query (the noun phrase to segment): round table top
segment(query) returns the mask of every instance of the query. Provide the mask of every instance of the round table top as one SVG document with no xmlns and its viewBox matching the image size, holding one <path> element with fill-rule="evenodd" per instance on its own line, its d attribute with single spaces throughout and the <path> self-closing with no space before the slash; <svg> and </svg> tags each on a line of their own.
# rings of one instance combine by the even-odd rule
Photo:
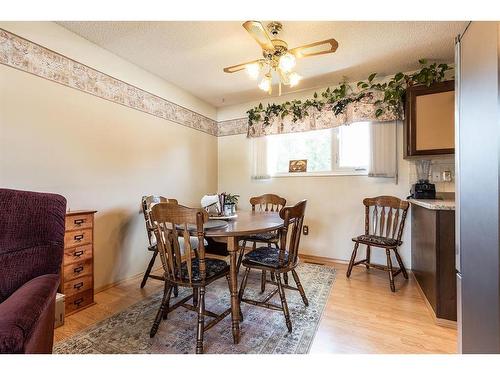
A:
<svg viewBox="0 0 500 375">
<path fill-rule="evenodd" d="M 225 227 L 228 225 L 228 222 L 224 220 L 217 220 L 213 219 L 215 220 L 208 220 L 208 221 L 204 223 L 203 227 L 205 231 L 208 230 Z M 187 227 L 188 231 L 192 232 L 196 232 L 197 226 L 194 224 L 188 224 Z M 183 225 L 176 225 L 177 229 L 182 231 L 183 229 Z"/>
<path fill-rule="evenodd" d="M 260 233 L 263 233 L 279 229 L 283 227 L 283 221 L 279 216 L 279 212 L 252 212 L 238 211 L 238 217 L 227 221 L 228 225 L 221 228 L 207 229 L 205 233 L 205 237 L 232 237 L 243 236 Z"/>
</svg>

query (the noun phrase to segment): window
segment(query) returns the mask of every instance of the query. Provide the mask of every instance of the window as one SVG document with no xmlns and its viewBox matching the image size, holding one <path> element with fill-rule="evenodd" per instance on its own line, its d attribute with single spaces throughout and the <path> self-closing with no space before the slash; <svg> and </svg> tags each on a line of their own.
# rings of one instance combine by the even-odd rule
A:
<svg viewBox="0 0 500 375">
<path fill-rule="evenodd" d="M 274 176 L 287 175 L 303 175 L 303 173 L 289 173 L 289 160 L 307 159 L 307 174 L 367 174 L 369 155 L 369 122 L 361 122 L 346 126 L 342 126 L 338 128 L 306 132 L 275 135 L 268 136 L 267 149 L 267 158 L 269 173 Z"/>
</svg>

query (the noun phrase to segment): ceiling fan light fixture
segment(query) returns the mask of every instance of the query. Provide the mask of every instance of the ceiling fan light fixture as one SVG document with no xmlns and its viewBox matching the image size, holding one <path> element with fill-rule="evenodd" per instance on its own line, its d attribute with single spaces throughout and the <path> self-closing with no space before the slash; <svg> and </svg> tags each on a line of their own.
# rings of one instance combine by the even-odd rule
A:
<svg viewBox="0 0 500 375">
<path fill-rule="evenodd" d="M 289 72 L 293 69 L 296 64 L 296 60 L 295 56 L 288 52 L 286 53 L 280 57 L 279 62 L 279 68 L 285 72 Z"/>
<path fill-rule="evenodd" d="M 256 80 L 258 77 L 260 73 L 260 64 L 256 62 L 257 63 L 247 64 L 245 67 L 245 69 L 248 75 L 252 80 Z"/>
<path fill-rule="evenodd" d="M 302 78 L 300 75 L 295 72 L 294 72 L 289 75 L 289 77 L 290 87 L 294 87 L 294 86 L 298 85 L 298 84 Z"/>
<path fill-rule="evenodd" d="M 242 25 L 260 46 L 262 50 L 262 57 L 259 59 L 236 65 L 223 68 L 223 71 L 227 73 L 233 73 L 245 70 L 251 79 L 258 80 L 259 76 L 264 75 L 258 84 L 258 88 L 272 95 L 272 89 L 273 71 L 277 80 L 279 96 L 281 94 L 281 85 L 285 85 L 293 87 L 298 85 L 302 77 L 294 71 L 297 59 L 301 58 L 333 53 L 338 49 L 338 42 L 332 38 L 303 45 L 290 49 L 289 50 L 287 42 L 277 37 L 283 26 L 280 22 L 275 21 L 268 24 L 266 28 L 261 22 L 255 21 L 247 21 Z"/>
</svg>

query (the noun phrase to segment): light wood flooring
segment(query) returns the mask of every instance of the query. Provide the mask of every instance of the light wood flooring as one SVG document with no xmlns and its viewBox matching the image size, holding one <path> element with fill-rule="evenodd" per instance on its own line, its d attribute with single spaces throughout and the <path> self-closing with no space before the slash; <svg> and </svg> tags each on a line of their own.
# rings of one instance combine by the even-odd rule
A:
<svg viewBox="0 0 500 375">
<path fill-rule="evenodd" d="M 347 264 L 324 261 L 337 269 L 336 279 L 311 348 L 310 353 L 456 353 L 456 329 L 437 326 L 431 316 L 413 278 L 406 280 L 401 276 L 396 277 L 396 293 L 390 292 L 387 273 L 377 270 L 368 271 L 363 267 L 355 267 L 349 280 L 345 276 Z M 55 342 L 71 336 L 77 332 L 124 309 L 138 301 L 162 289 L 162 282 L 150 279 L 144 289 L 139 288 L 141 277 L 136 277 L 95 294 L 96 304 L 82 311 L 66 317 L 65 324 L 55 330 Z M 305 261 L 318 262 L 304 256 Z"/>
</svg>

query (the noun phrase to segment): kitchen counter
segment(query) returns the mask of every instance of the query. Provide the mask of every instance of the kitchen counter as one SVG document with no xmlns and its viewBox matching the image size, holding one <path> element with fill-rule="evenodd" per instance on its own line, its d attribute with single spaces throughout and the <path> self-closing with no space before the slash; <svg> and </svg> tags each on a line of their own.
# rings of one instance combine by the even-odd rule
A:
<svg viewBox="0 0 500 375">
<path fill-rule="evenodd" d="M 441 199 L 416 199 L 410 198 L 409 201 L 412 204 L 425 208 L 432 210 L 455 210 L 455 198 L 447 198 L 445 197 Z"/>
</svg>

